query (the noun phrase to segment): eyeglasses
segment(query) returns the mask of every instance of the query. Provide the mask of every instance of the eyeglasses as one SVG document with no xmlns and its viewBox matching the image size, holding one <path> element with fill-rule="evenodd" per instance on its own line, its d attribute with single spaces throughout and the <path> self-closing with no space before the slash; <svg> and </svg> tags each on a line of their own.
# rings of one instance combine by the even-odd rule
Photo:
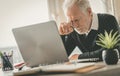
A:
<svg viewBox="0 0 120 76">
<path fill-rule="evenodd" d="M 71 21 L 71 24 L 73 25 L 77 24 L 78 26 L 81 19 L 81 17 L 77 19 Z"/>
</svg>

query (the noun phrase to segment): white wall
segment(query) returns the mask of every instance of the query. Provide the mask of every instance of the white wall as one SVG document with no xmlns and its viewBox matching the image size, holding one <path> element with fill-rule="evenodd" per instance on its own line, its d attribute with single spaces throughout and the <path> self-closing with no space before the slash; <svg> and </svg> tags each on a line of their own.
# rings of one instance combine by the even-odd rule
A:
<svg viewBox="0 0 120 76">
<path fill-rule="evenodd" d="M 103 0 L 89 0 L 92 8 L 93 12 L 98 13 L 107 13 L 106 8 L 106 3 L 105 2 L 107 1 Z"/>
<path fill-rule="evenodd" d="M 15 46 L 16 44 L 15 39 L 14 41 L 14 37 L 11 31 L 12 28 L 18 27 L 31 24 L 37 23 L 48 20 L 48 15 L 47 0 L 0 0 L 0 47 Z"/>
<path fill-rule="evenodd" d="M 113 0 L 114 2 L 114 13 L 118 21 L 118 22 L 120 26 L 120 0 Z"/>
</svg>

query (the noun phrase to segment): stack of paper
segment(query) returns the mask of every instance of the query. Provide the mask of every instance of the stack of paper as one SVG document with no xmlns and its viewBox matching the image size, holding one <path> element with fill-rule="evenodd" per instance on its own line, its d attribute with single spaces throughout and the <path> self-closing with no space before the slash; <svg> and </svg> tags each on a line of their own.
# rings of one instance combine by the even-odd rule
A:
<svg viewBox="0 0 120 76">
<path fill-rule="evenodd" d="M 73 64 L 55 64 L 51 65 L 41 66 L 33 68 L 25 69 L 27 70 L 16 71 L 15 70 L 14 75 L 20 75 L 29 74 L 33 74 L 39 72 L 74 72 L 79 69 L 86 68 L 90 66 L 94 66 L 96 64 L 94 63 L 75 63 Z"/>
<path fill-rule="evenodd" d="M 62 64 L 57 65 L 56 63 L 56 65 L 52 65 L 44 66 L 41 67 L 42 71 L 47 72 L 75 72 L 73 71 L 77 70 L 81 68 L 85 68 L 91 66 L 92 66 L 96 63 L 76 63 L 72 64 L 64 64 L 60 65 Z"/>
</svg>

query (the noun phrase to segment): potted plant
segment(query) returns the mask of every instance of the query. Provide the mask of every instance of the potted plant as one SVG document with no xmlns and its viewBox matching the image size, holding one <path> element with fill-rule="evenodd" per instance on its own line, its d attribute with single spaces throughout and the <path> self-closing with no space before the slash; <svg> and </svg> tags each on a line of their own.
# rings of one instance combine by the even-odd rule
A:
<svg viewBox="0 0 120 76">
<path fill-rule="evenodd" d="M 120 36 L 118 32 L 113 32 L 113 30 L 111 30 L 110 33 L 109 33 L 105 31 L 105 33 L 103 34 L 99 34 L 98 37 L 99 37 L 97 41 L 96 40 L 96 44 L 102 47 L 103 48 L 105 49 L 102 51 L 102 58 L 105 63 L 109 65 L 113 64 L 117 64 L 117 63 L 119 59 L 119 53 L 117 48 L 120 44 L 119 41 L 120 43 Z"/>
</svg>

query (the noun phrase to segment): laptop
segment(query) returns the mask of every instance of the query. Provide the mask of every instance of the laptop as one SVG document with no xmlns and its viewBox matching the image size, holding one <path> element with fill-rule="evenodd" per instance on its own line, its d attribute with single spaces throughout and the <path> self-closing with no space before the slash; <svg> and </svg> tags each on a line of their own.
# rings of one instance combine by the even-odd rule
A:
<svg viewBox="0 0 120 76">
<path fill-rule="evenodd" d="M 34 24 L 27 26 L 16 28 L 15 28 L 12 30 L 16 41 L 19 49 L 25 62 L 26 64 L 27 62 L 27 66 L 32 67 L 33 67 L 37 66 L 41 64 L 42 65 L 52 64 L 66 62 L 68 61 L 68 57 L 65 49 L 60 36 L 58 30 L 57 26 L 55 21 L 50 21 L 42 23 Z"/>
<path fill-rule="evenodd" d="M 33 74 L 39 72 L 70 72 L 74 72 L 79 69 L 86 68 L 91 66 L 91 67 L 95 65 L 95 63 L 77 63 L 76 65 L 76 61 L 74 62 L 70 62 L 74 64 L 67 64 L 63 62 L 68 62 L 69 60 L 61 38 L 59 34 L 57 26 L 55 21 L 49 21 L 42 23 L 34 24 L 27 26 L 16 28 L 15 28 L 12 30 L 17 43 L 19 49 L 25 62 L 26 63 L 28 68 L 23 69 L 19 71 L 15 71 L 14 69 L 14 75 L 18 75 Z M 61 64 L 58 64 L 59 63 Z"/>
</svg>

